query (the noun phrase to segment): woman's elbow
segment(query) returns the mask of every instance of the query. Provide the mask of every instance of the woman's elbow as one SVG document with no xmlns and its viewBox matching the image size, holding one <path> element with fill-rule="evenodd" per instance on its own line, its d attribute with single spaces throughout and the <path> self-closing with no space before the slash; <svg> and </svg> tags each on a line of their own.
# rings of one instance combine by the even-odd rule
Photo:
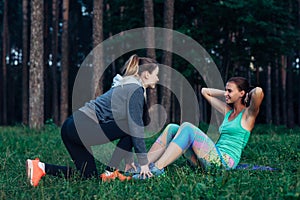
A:
<svg viewBox="0 0 300 200">
<path fill-rule="evenodd" d="M 203 95 L 207 94 L 207 88 L 202 88 L 201 91 L 202 96 Z"/>
<path fill-rule="evenodd" d="M 263 89 L 260 87 L 256 87 L 255 90 L 255 95 L 262 99 L 263 99 L 264 95 Z"/>
</svg>

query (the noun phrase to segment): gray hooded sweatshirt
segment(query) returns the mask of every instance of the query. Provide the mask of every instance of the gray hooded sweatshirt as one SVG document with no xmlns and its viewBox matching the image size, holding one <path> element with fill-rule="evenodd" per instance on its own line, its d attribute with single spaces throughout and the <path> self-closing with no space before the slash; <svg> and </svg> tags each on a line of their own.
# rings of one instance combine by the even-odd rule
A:
<svg viewBox="0 0 300 200">
<path fill-rule="evenodd" d="M 144 89 L 141 82 L 137 77 L 133 76 L 129 76 L 123 77 L 119 75 L 116 75 L 113 80 L 112 88 L 105 93 L 101 95 L 95 99 L 88 102 L 82 107 L 79 110 L 83 112 L 88 116 L 98 123 L 107 123 L 113 121 L 120 122 L 120 124 L 124 124 L 124 120 L 128 126 L 124 127 L 119 127 L 123 130 L 127 130 L 125 132 L 132 136 L 132 140 L 134 149 L 138 159 L 140 165 L 144 165 L 148 163 L 145 143 L 144 138 L 144 125 L 143 116 L 145 113 L 145 102 Z M 105 133 L 108 134 L 114 134 L 113 132 L 111 133 Z"/>
</svg>

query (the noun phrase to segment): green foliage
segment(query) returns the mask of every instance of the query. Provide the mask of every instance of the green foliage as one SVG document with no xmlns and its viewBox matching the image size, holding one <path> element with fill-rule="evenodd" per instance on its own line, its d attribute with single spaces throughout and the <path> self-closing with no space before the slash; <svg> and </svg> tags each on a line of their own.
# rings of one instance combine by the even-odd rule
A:
<svg viewBox="0 0 300 200">
<path fill-rule="evenodd" d="M 202 172 L 197 169 L 193 169 L 187 165 L 185 160 L 181 158 L 173 164 L 166 168 L 166 175 L 143 181 L 135 181 L 121 182 L 117 180 L 109 183 L 103 183 L 98 179 L 95 178 L 83 181 L 76 177 L 68 181 L 64 179 L 48 176 L 44 177 L 37 188 L 33 188 L 26 182 L 25 165 L 25 159 L 38 157 L 43 161 L 55 164 L 64 165 L 68 164 L 73 165 L 70 161 L 70 157 L 62 143 L 59 132 L 59 128 L 49 124 L 43 129 L 39 131 L 20 126 L 14 127 L 0 127 L 0 152 L 1 156 L 0 165 L 0 180 L 1 184 L 0 199 L 168 199 L 252 199 L 296 199 L 300 197 L 300 169 L 298 163 L 300 159 L 300 148 L 299 143 L 300 137 L 299 130 L 292 131 L 281 127 L 268 127 L 264 125 L 259 125 L 251 136 L 242 158 L 242 163 L 248 163 L 260 165 L 267 165 L 281 170 L 271 172 L 267 171 L 235 170 L 229 171 L 214 169 L 206 173 Z M 103 169 L 103 165 L 99 164 L 99 172 Z M 270 130 L 265 132 L 262 130 Z"/>
</svg>

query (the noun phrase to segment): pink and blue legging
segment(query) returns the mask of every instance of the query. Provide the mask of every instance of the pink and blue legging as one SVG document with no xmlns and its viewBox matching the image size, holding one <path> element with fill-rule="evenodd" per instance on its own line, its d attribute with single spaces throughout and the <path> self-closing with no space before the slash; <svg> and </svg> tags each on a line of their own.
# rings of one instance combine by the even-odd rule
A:
<svg viewBox="0 0 300 200">
<path fill-rule="evenodd" d="M 215 145 L 215 143 L 203 132 L 198 128 L 192 124 L 185 121 L 181 126 L 174 124 L 170 124 L 165 128 L 163 132 L 155 142 L 158 143 L 162 146 L 167 148 L 167 147 L 172 141 L 179 146 L 183 151 L 184 155 L 192 164 L 196 165 L 200 165 L 206 169 L 213 164 L 217 166 L 221 166 L 222 165 L 227 168 L 232 168 L 234 165 L 234 160 L 227 155 L 220 152 Z"/>
</svg>

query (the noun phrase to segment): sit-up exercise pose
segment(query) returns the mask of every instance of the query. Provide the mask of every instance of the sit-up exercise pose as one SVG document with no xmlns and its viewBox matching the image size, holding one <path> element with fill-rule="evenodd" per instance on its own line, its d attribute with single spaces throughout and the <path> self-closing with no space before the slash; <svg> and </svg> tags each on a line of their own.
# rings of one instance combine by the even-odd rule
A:
<svg viewBox="0 0 300 200">
<path fill-rule="evenodd" d="M 197 127 L 190 123 L 185 122 L 181 126 L 174 124 L 169 124 L 152 146 L 148 153 L 148 159 L 151 164 L 150 170 L 155 176 L 164 173 L 164 168 L 170 164 L 183 154 L 193 164 L 206 168 L 212 165 L 219 166 L 223 166 L 230 169 L 234 169 L 238 164 L 240 160 L 242 152 L 248 141 L 251 131 L 254 127 L 255 121 L 264 96 L 262 89 L 259 87 L 250 90 L 248 81 L 242 77 L 231 77 L 226 84 L 225 91 L 217 89 L 207 88 L 202 88 L 202 94 L 205 98 L 214 108 L 225 116 L 223 122 L 219 128 L 220 136 L 216 144 L 203 132 Z M 218 97 L 225 97 L 225 102 L 221 101 Z M 134 177 L 139 178 L 136 174 Z"/>
</svg>

